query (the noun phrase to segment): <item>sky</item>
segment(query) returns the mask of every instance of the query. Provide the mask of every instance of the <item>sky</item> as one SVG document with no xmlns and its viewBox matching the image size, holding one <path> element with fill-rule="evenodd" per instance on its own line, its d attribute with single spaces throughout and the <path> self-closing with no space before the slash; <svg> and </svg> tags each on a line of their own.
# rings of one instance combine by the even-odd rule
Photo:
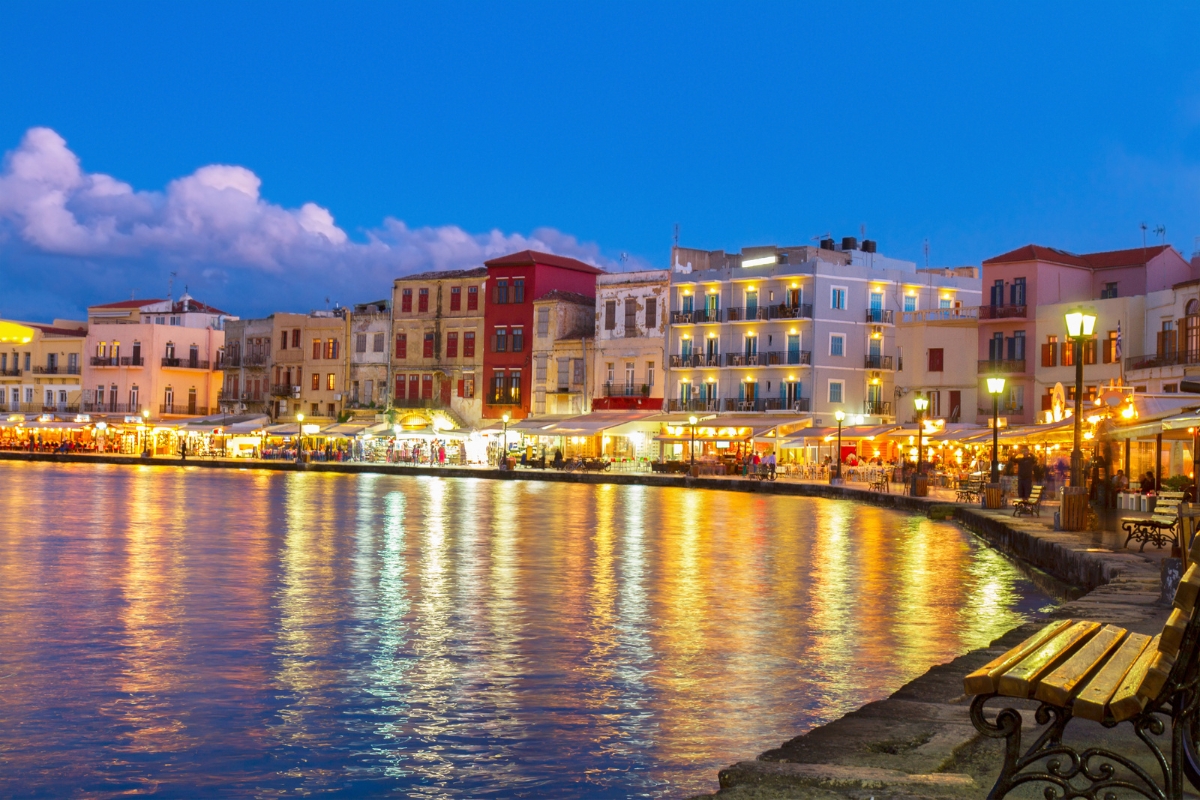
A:
<svg viewBox="0 0 1200 800">
<path fill-rule="evenodd" d="M 824 234 L 873 238 L 884 254 L 925 263 L 940 265 L 971 264 L 1031 242 L 1078 252 L 1135 247 L 1164 239 L 1190 258 L 1200 238 L 1200 4 L 1162 3 L 561 3 L 9 3 L 0 25 L 0 318 L 81 318 L 88 304 L 138 297 L 165 297 L 170 286 L 242 317 L 386 298 L 392 277 L 417 271 L 476 266 L 485 259 L 527 247 L 573 256 L 606 268 L 668 267 L 676 225 L 682 246 L 735 251 L 756 244 L 802 245 Z"/>
</svg>

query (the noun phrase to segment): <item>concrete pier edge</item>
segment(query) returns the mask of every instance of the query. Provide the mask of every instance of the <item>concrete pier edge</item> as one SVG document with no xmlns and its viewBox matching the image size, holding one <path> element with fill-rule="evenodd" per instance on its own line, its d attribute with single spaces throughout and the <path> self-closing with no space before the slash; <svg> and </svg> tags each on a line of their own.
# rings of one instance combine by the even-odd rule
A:
<svg viewBox="0 0 1200 800">
<path fill-rule="evenodd" d="M 967 775 L 947 771 L 958 753 L 978 739 L 967 717 L 966 699 L 961 694 L 961 677 L 1027 636 L 1034 625 L 1025 625 L 1008 632 L 993 644 L 932 668 L 888 697 L 809 731 L 752 760 L 737 763 L 719 772 L 719 796 L 765 798 L 817 798 L 858 797 L 864 790 L 888 797 L 983 797 L 989 787 Z M 954 505 L 954 520 L 997 550 L 1087 594 L 1056 609 L 1052 616 L 1095 619 L 1148 633 L 1160 628 L 1168 610 L 1160 604 L 1160 572 L 1152 560 L 1132 552 L 1114 552 L 1091 543 L 1086 534 L 1052 531 L 1044 522 L 1012 518 L 1010 510 L 989 511 L 975 506 Z M 849 499 L 924 514 L 933 505 L 947 505 L 942 501 L 819 483 L 771 482 L 734 478 L 696 478 L 648 473 L 596 473 L 411 466 L 371 463 L 310 463 L 152 458 L 119 455 L 55 454 L 2 451 L 0 462 L 82 463 L 171 468 L 203 468 L 544 481 L 595 484 L 670 486 L 765 494 Z M 911 748 L 896 741 L 920 742 Z"/>
</svg>

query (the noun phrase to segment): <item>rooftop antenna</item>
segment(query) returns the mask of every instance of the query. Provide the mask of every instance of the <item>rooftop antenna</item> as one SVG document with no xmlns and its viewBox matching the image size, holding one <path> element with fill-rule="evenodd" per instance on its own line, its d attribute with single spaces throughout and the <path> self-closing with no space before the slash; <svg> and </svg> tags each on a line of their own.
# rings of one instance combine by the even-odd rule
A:
<svg viewBox="0 0 1200 800">
<path fill-rule="evenodd" d="M 674 246 L 677 248 L 679 244 L 679 231 L 680 227 L 678 223 L 675 223 L 674 228 Z"/>
<path fill-rule="evenodd" d="M 860 223 L 860 239 L 865 240 L 865 235 L 866 227 L 865 223 Z"/>
<path fill-rule="evenodd" d="M 930 247 L 928 238 L 925 238 L 923 246 L 925 262 L 925 267 L 927 271 L 929 268 L 929 255 Z"/>
<path fill-rule="evenodd" d="M 327 312 L 329 310 L 330 300 L 330 298 L 331 297 L 327 296 L 323 299 L 325 300 L 326 308 Z"/>
<path fill-rule="evenodd" d="M 1140 225 L 1142 233 L 1143 243 L 1143 249 L 1147 248 L 1146 247 L 1146 232 L 1148 227 L 1144 220 Z"/>
<path fill-rule="evenodd" d="M 1166 229 L 1164 225 L 1160 224 L 1154 229 L 1154 233 L 1160 237 L 1160 242 L 1165 245 L 1165 239 Z"/>
<path fill-rule="evenodd" d="M 810 241 L 820 241 L 824 239 L 829 239 L 832 237 L 831 233 L 827 231 L 828 232 L 811 237 Z"/>
</svg>

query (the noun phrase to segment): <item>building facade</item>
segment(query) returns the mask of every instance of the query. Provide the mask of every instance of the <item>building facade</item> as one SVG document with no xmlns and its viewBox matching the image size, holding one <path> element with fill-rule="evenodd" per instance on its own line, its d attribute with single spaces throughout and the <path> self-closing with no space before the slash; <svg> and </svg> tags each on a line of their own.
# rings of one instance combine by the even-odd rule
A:
<svg viewBox="0 0 1200 800">
<path fill-rule="evenodd" d="M 354 306 L 350 319 L 351 338 L 349 352 L 349 389 L 348 408 L 382 409 L 387 407 L 387 390 L 389 379 L 389 343 L 392 327 L 391 302 L 387 299 Z"/>
<path fill-rule="evenodd" d="M 331 311 L 314 311 L 307 314 L 277 313 L 271 317 L 273 350 L 269 372 L 271 380 L 272 416 L 280 422 L 295 421 L 297 414 L 304 413 L 306 423 L 329 424 L 336 420 L 344 408 L 347 388 L 348 370 L 344 349 L 348 334 L 348 315 L 345 309 L 338 308 Z"/>
<path fill-rule="evenodd" d="M 572 292 L 594 300 L 597 276 L 604 274 L 602 270 L 575 259 L 531 251 L 523 251 L 485 262 L 489 295 L 484 314 L 484 329 L 487 345 L 483 360 L 485 386 L 482 415 L 486 419 L 499 419 L 507 414 L 511 420 L 529 416 L 532 406 L 530 373 L 532 368 L 530 333 L 534 324 L 533 301 L 554 290 Z"/>
<path fill-rule="evenodd" d="M 467 270 L 430 272 L 398 278 L 394 282 L 392 299 L 391 404 L 394 408 L 419 410 L 432 419 L 432 412 L 444 411 L 444 419 L 457 427 L 474 427 L 482 414 L 481 381 L 483 354 L 483 330 L 487 272 L 485 267 Z"/>
<path fill-rule="evenodd" d="M 1173 393 L 1179 391 L 1179 383 L 1184 378 L 1200 375 L 1200 280 L 1191 280 L 1176 284 L 1167 290 L 1149 293 L 1145 298 L 1140 348 L 1128 342 L 1123 347 L 1123 363 L 1126 381 L 1134 386 L 1137 391 L 1153 393 Z M 1193 259 L 1193 265 L 1200 270 L 1200 259 Z"/>
<path fill-rule="evenodd" d="M 929 401 L 928 415 L 949 423 L 974 422 L 978 397 L 977 363 L 975 350 L 961 344 L 977 339 L 977 306 L 962 306 L 901 313 L 897 315 L 896 336 L 897 349 L 896 374 L 896 418 L 903 422 L 915 419 L 915 398 L 920 395 Z"/>
<path fill-rule="evenodd" d="M 185 293 L 179 300 L 131 300 L 89 307 L 83 366 L 81 411 L 135 414 L 148 410 L 152 417 L 203 416 L 217 409 L 222 377 L 225 325 L 231 316 L 192 298 Z"/>
<path fill-rule="evenodd" d="M 532 382 L 533 400 L 531 415 L 578 415 L 590 412 L 591 389 L 595 384 L 588 357 L 594 354 L 593 339 L 594 331 L 595 299 L 576 293 L 553 289 L 534 301 L 531 350 L 533 366 Z"/>
<path fill-rule="evenodd" d="M 670 288 L 670 270 L 652 270 L 601 275 L 597 277 L 595 311 L 595 356 L 592 371 L 600 380 L 594 387 L 592 405 L 596 410 L 640 409 L 657 410 L 662 408 L 665 350 Z"/>
<path fill-rule="evenodd" d="M 272 317 L 258 319 L 234 320 L 225 323 L 225 351 L 223 377 L 224 382 L 219 399 L 220 410 L 230 414 L 255 413 L 273 414 L 276 405 L 272 403 L 271 386 L 272 347 L 274 339 L 274 323 Z"/>
<path fill-rule="evenodd" d="M 860 424 L 894 422 L 897 362 L 896 319 L 899 314 L 933 308 L 950 309 L 979 304 L 979 279 L 974 268 L 918 270 L 914 263 L 878 255 L 874 242 L 846 237 L 839 246 L 828 238 L 818 247 L 748 247 L 737 253 L 673 248 L 670 302 L 671 317 L 668 344 L 668 410 L 710 412 L 780 412 L 811 416 L 815 425 L 829 425 L 839 409 Z"/>
<path fill-rule="evenodd" d="M 59 412 L 79 412 L 81 401 L 82 364 L 86 331 L 84 323 L 66 320 L 56 320 L 50 325 L 0 320 L 0 407 L 9 412 L 36 413 Z"/>
<path fill-rule="evenodd" d="M 978 343 L 978 367 L 982 396 L 986 395 L 983 381 L 989 376 L 1004 376 L 1007 384 L 1005 403 L 1009 424 L 1031 423 L 1038 417 L 1046 386 L 1052 377 L 1060 377 L 1065 321 L 1044 316 L 1039 329 L 1039 315 L 1030 311 L 1047 305 L 1064 306 L 1142 295 L 1168 290 L 1174 285 L 1194 278 L 1192 267 L 1169 245 L 1079 255 L 1037 245 L 1027 245 L 983 262 L 983 283 L 987 296 L 979 314 Z M 1040 353 L 1029 352 L 1034 342 L 1060 353 L 1056 365 L 1042 368 L 1048 370 L 1040 380 L 1037 375 Z M 1109 335 L 1109 329 L 1097 324 L 1098 337 Z M 1089 353 L 1100 349 L 1098 343 L 1086 349 Z"/>
</svg>

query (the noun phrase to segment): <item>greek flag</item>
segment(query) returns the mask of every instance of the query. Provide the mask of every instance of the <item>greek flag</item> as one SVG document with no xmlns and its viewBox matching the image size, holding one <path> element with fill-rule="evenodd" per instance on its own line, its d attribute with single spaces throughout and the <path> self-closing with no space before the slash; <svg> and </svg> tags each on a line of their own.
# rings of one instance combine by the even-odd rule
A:
<svg viewBox="0 0 1200 800">
<path fill-rule="evenodd" d="M 1120 319 L 1118 320 L 1118 324 L 1114 355 L 1116 360 L 1120 361 L 1122 353 L 1122 332 Z"/>
</svg>

